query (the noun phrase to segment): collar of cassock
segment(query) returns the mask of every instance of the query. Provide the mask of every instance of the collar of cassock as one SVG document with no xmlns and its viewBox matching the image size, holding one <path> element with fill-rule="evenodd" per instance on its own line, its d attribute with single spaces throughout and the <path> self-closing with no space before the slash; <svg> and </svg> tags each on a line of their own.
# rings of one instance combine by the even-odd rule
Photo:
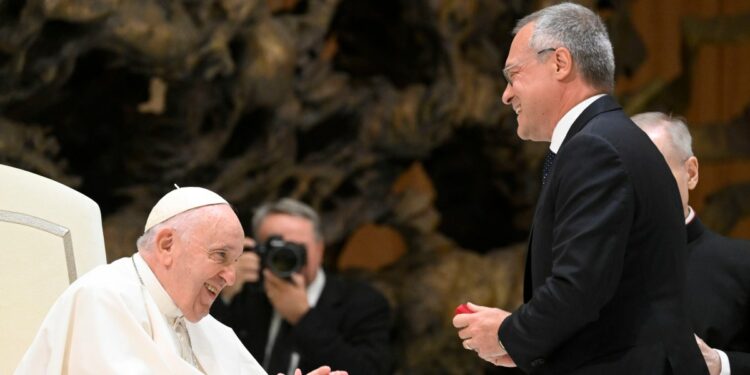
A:
<svg viewBox="0 0 750 375">
<path fill-rule="evenodd" d="M 173 301 L 156 277 L 146 262 L 142 258 L 137 252 L 133 257 L 138 271 L 147 290 L 156 303 L 160 311 L 168 320 L 170 324 L 173 324 L 176 319 L 183 316 L 182 312 Z"/>
</svg>

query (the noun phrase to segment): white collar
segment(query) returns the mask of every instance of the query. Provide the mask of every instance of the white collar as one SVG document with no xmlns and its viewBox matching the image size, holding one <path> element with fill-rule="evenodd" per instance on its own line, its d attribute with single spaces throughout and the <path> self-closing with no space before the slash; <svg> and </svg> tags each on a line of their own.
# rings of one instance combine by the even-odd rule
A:
<svg viewBox="0 0 750 375">
<path fill-rule="evenodd" d="M 685 224 L 689 224 L 695 217 L 695 211 L 691 208 L 693 207 L 688 206 L 688 210 L 689 212 L 685 219 Z"/>
<path fill-rule="evenodd" d="M 306 291 L 308 300 L 310 307 L 314 307 L 319 299 L 325 285 L 326 275 L 322 268 L 319 268 L 316 275 L 315 279 L 311 282 Z"/>
<path fill-rule="evenodd" d="M 133 254 L 134 263 L 139 276 L 140 276 L 144 286 L 156 303 L 157 306 L 160 311 L 171 323 L 177 318 L 183 316 L 183 314 L 163 287 L 149 266 L 141 256 L 139 253 Z"/>
<path fill-rule="evenodd" d="M 569 110 L 558 122 L 555 127 L 551 138 L 550 149 L 552 152 L 557 153 L 563 142 L 571 126 L 584 110 L 592 103 L 599 98 L 606 94 L 598 94 L 584 100 Z"/>
</svg>

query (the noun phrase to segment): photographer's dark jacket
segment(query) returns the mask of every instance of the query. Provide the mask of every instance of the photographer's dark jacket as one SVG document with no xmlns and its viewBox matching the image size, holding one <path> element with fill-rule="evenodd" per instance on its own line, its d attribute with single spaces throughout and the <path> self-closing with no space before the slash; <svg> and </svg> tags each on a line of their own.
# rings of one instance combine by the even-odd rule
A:
<svg viewBox="0 0 750 375">
<path fill-rule="evenodd" d="M 722 350 L 727 354 L 732 374 L 750 374 L 750 241 L 724 237 L 706 228 L 696 216 L 687 226 L 689 256 L 687 278 L 688 308 L 690 313 L 694 331 L 711 347 Z"/>
<path fill-rule="evenodd" d="M 370 286 L 362 282 L 342 279 L 326 273 L 326 281 L 321 295 L 315 306 L 293 328 L 285 323 L 276 340 L 271 360 L 265 361 L 265 350 L 269 334 L 269 328 L 273 313 L 272 305 L 259 285 L 247 284 L 228 306 L 218 298 L 211 308 L 211 315 L 233 329 L 244 345 L 260 363 L 268 362 L 267 371 L 271 374 L 286 373 L 289 365 L 289 355 L 293 350 L 300 355 L 299 368 L 306 373 L 326 364 L 334 369 L 345 370 L 351 375 L 374 374 L 390 374 L 392 359 L 389 343 L 391 319 L 388 303 L 382 295 Z M 280 362 L 276 357 L 280 352 L 285 359 Z"/>
</svg>

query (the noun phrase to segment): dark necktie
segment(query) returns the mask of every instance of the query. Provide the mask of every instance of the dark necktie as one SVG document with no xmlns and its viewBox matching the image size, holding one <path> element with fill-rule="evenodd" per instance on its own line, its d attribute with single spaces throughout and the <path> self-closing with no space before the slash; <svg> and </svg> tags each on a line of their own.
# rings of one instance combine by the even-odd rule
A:
<svg viewBox="0 0 750 375">
<path fill-rule="evenodd" d="M 550 150 L 549 149 L 544 159 L 543 166 L 543 177 L 542 184 L 545 185 L 547 181 L 548 174 L 549 174 L 552 168 L 556 154 Z"/>
<path fill-rule="evenodd" d="M 291 327 L 283 318 L 272 349 L 270 359 L 267 370 L 269 374 L 287 373 L 292 350 L 291 333 Z"/>
</svg>

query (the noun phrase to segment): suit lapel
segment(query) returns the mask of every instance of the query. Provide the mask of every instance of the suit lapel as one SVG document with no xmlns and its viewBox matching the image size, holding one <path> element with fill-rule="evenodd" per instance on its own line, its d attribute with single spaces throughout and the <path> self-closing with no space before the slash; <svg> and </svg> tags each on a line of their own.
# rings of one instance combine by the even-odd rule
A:
<svg viewBox="0 0 750 375">
<path fill-rule="evenodd" d="M 331 308 L 335 308 L 335 306 L 339 305 L 342 298 L 343 292 L 341 288 L 341 284 L 338 283 L 336 279 L 326 274 L 326 282 L 319 298 L 316 304 L 316 308 L 322 308 L 326 309 Z"/>
<path fill-rule="evenodd" d="M 558 154 L 561 152 L 562 148 L 568 141 L 585 127 L 589 123 L 591 119 L 600 114 L 606 112 L 621 109 L 620 105 L 609 95 L 604 95 L 589 105 L 576 119 L 571 126 L 563 141 Z M 547 190 L 550 185 L 549 183 L 542 186 L 538 200 L 539 202 L 545 198 Z M 538 213 L 538 204 L 535 213 L 535 217 Z"/>
<path fill-rule="evenodd" d="M 532 293 L 533 285 L 531 277 L 532 246 L 533 230 L 534 226 L 532 220 L 532 225 L 530 230 L 527 249 L 524 278 L 524 282 L 523 297 L 524 303 L 528 302 L 532 298 Z"/>
<path fill-rule="evenodd" d="M 691 222 L 687 224 L 686 231 L 688 244 L 689 244 L 697 240 L 705 231 L 705 227 L 696 215 Z"/>
</svg>

